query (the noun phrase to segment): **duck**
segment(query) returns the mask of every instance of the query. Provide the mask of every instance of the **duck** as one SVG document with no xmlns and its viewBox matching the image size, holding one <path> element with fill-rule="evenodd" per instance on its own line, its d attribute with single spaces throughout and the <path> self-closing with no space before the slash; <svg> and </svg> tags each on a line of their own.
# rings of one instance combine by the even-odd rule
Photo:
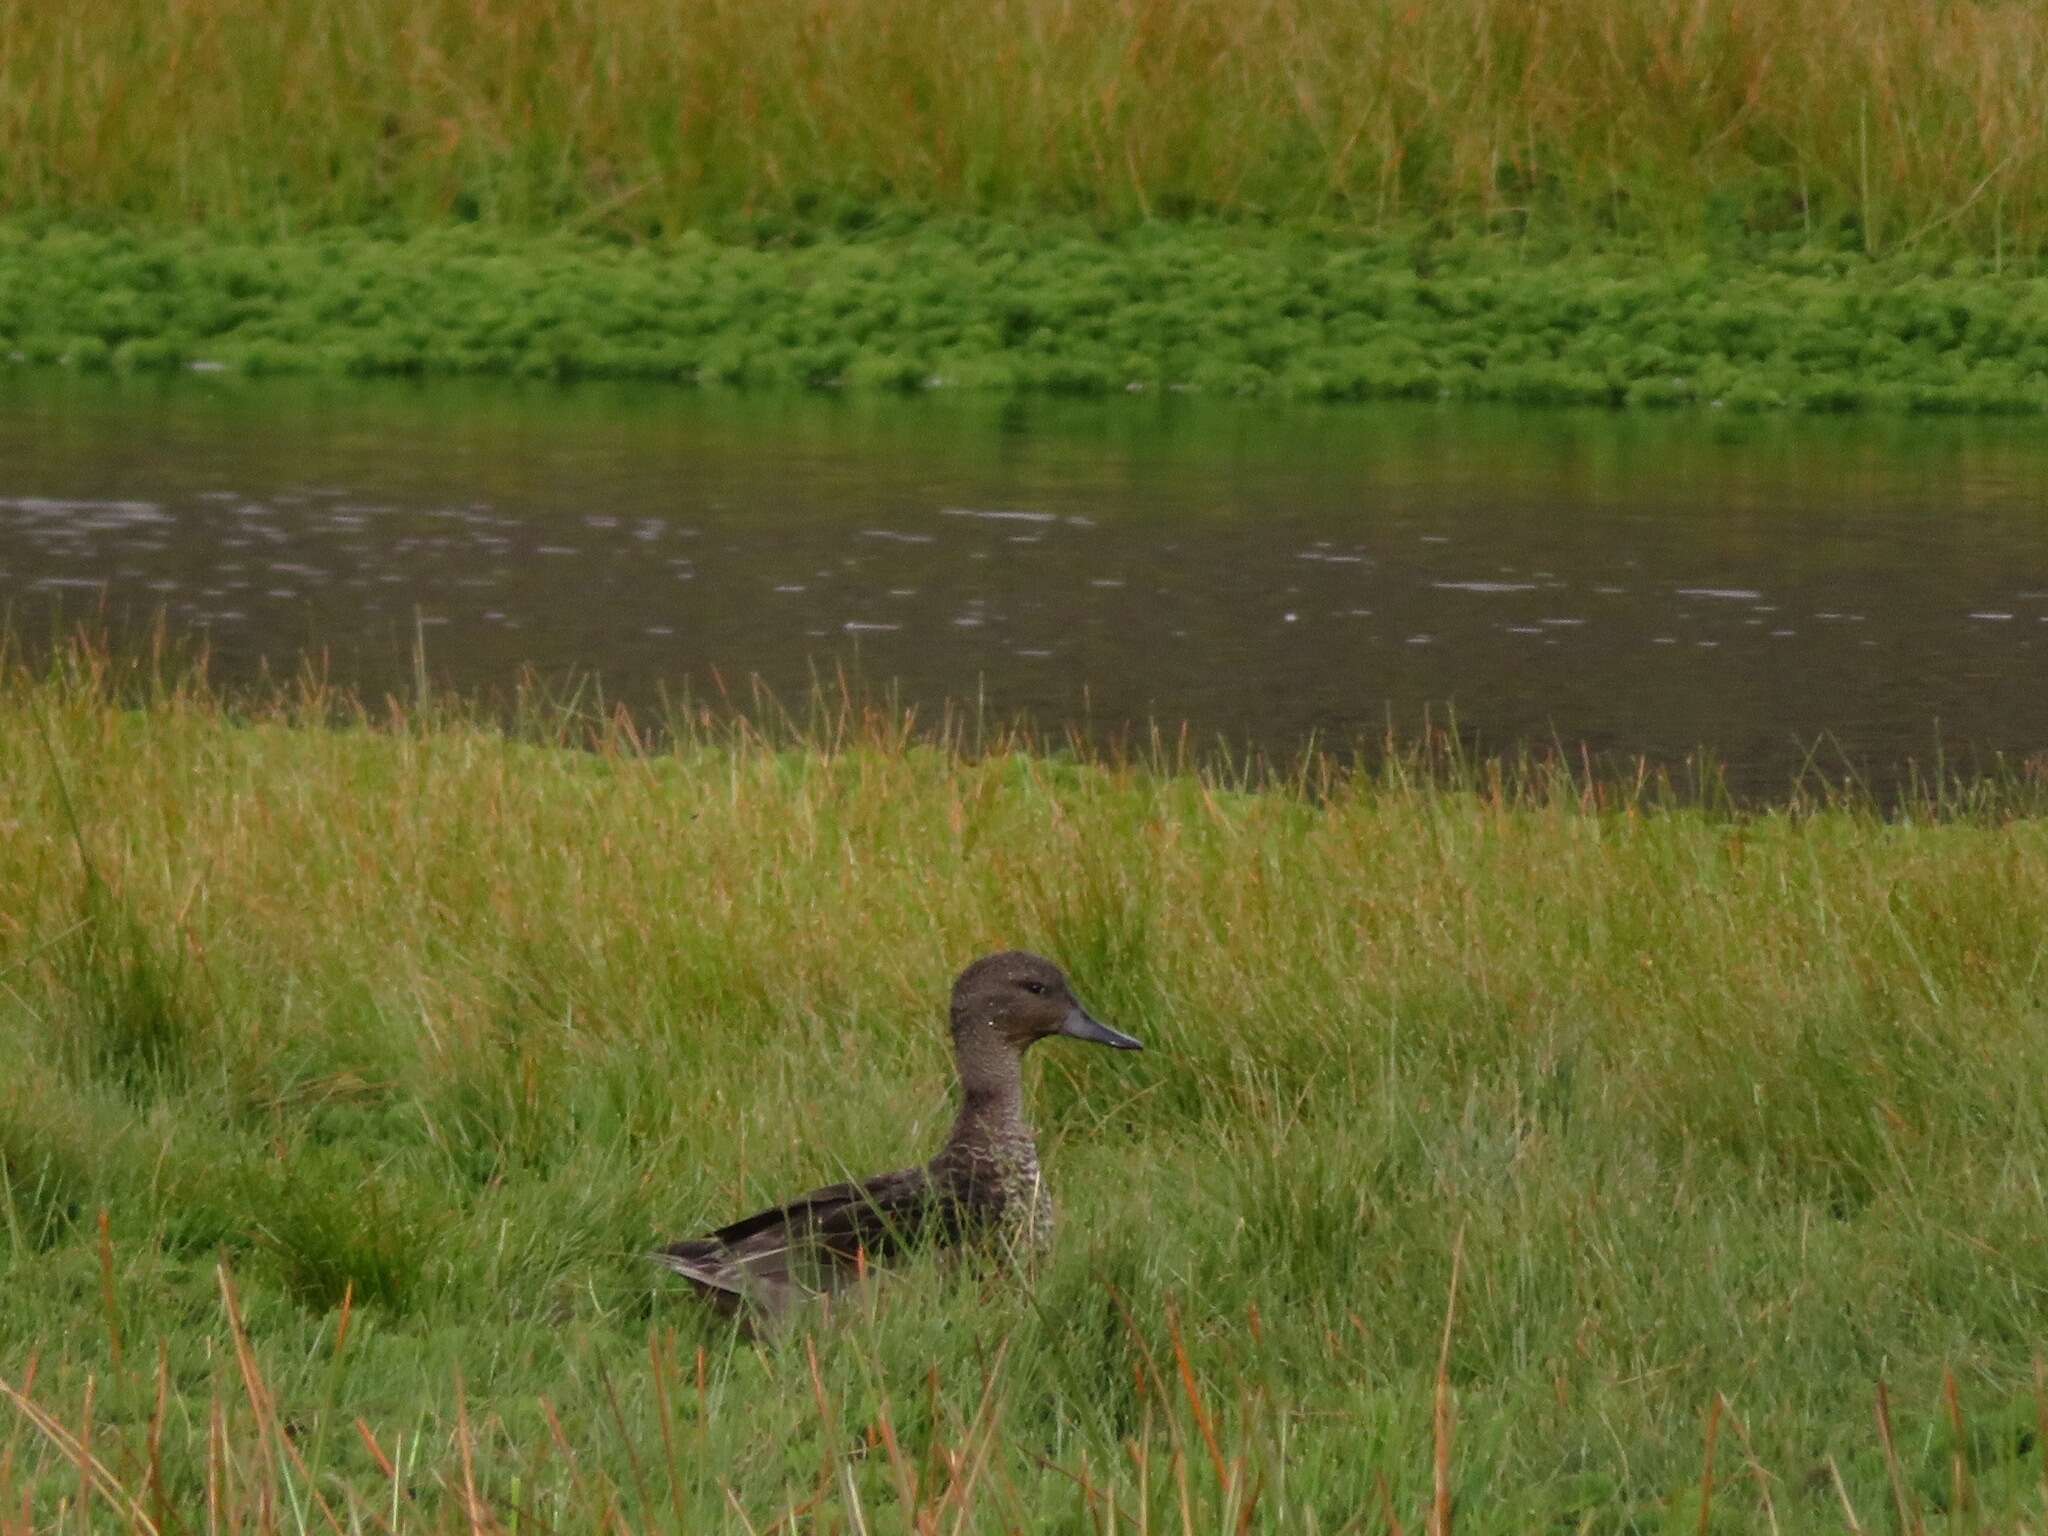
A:
<svg viewBox="0 0 2048 1536">
<path fill-rule="evenodd" d="M 1051 1246 L 1055 1214 L 1023 1103 L 1022 1063 L 1025 1052 L 1040 1039 L 1061 1036 L 1125 1051 L 1142 1050 L 1142 1042 L 1099 1021 L 1081 1004 L 1061 968 L 1041 955 L 1011 949 L 974 960 L 952 983 L 949 1022 L 959 1093 L 958 1113 L 941 1148 L 924 1164 L 814 1190 L 699 1236 L 672 1242 L 649 1256 L 720 1310 L 773 1320 L 855 1283 L 873 1266 L 919 1248 L 987 1250 L 1007 1261 L 1029 1261 Z"/>
</svg>

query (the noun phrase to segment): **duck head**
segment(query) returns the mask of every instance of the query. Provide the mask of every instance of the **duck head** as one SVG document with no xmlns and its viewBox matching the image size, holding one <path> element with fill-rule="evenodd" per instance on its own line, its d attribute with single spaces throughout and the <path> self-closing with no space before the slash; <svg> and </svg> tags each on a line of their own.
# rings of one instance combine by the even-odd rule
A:
<svg viewBox="0 0 2048 1536">
<path fill-rule="evenodd" d="M 974 961 L 954 982 L 950 1023 L 956 1052 L 971 1088 L 974 1067 L 1014 1061 L 1036 1040 L 1058 1034 L 1123 1050 L 1142 1050 L 1141 1042 L 1100 1022 L 1077 1000 L 1065 975 L 1048 959 L 1023 951 L 1005 951 Z"/>
</svg>

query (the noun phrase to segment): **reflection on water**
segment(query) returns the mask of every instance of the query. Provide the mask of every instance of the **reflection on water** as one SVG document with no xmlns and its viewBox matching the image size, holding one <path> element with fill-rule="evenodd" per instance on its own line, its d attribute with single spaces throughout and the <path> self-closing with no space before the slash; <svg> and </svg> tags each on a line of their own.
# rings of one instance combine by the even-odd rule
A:
<svg viewBox="0 0 2048 1536">
<path fill-rule="evenodd" d="M 99 384 L 12 380 L 0 395 L 0 598 L 29 630 L 48 605 L 76 613 L 103 593 L 114 614 L 204 631 L 228 680 L 320 651 L 336 677 L 374 690 L 403 686 L 420 635 L 435 675 L 461 687 L 503 687 L 522 668 L 599 673 L 611 695 L 635 702 L 756 673 L 787 694 L 842 663 L 918 702 L 983 697 L 994 711 L 1104 731 L 1155 719 L 1279 754 L 1415 726 L 1447 705 L 1486 750 L 1530 744 L 1671 762 L 1705 746 L 1751 791 L 1781 788 L 1823 738 L 1821 761 L 1885 779 L 1906 759 L 2048 749 L 2048 447 L 2030 426 L 1622 417 L 1398 408 L 1288 411 L 1162 401 L 1071 407 L 965 401 L 738 401 L 663 391 Z"/>
</svg>

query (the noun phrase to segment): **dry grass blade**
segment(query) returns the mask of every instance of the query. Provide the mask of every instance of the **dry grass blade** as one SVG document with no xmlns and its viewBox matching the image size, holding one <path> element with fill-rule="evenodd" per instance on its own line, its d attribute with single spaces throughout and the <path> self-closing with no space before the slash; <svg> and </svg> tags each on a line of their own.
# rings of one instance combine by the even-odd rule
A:
<svg viewBox="0 0 2048 1536">
<path fill-rule="evenodd" d="M 837 1416 L 832 1409 L 823 1379 L 813 1337 L 806 1335 L 804 1342 L 806 1362 L 814 1400 L 819 1415 L 821 1456 L 818 1490 L 820 1495 L 832 1480 L 835 1463 L 842 1459 L 836 1453 L 840 1433 Z"/>
<path fill-rule="evenodd" d="M 586 1481 L 581 1461 L 566 1433 L 554 1404 L 544 1394 L 540 1399 L 540 1406 L 552 1440 L 568 1468 L 577 1504 L 581 1508 L 588 1509 L 592 1507 L 593 1490 Z M 611 1508 L 606 1500 L 605 1520 L 609 1522 Z M 729 1499 L 732 1495 L 729 1487 L 726 1492 Z"/>
<path fill-rule="evenodd" d="M 1896 1446 L 1891 1419 L 1887 1383 L 1880 1377 L 1875 1389 L 1875 1414 L 1899 1530 L 1905 1536 L 1918 1536 L 1924 1528 L 1918 1517 L 1916 1507 L 1906 1486 L 1903 1470 Z"/>
<path fill-rule="evenodd" d="M 1730 1425 L 1742 1444 L 1746 1461 L 1756 1486 L 1771 1536 L 1778 1536 L 1780 1528 L 1770 1487 L 1770 1476 L 1758 1459 L 1742 1419 L 1730 1410 L 1728 1417 Z"/>
<path fill-rule="evenodd" d="M 1698 1531 L 1700 1536 L 1705 1536 L 1709 1529 L 1714 1488 L 1714 1461 L 1719 1426 L 1724 1406 L 1722 1395 L 1717 1390 L 1711 1399 L 1706 1422 Z"/>
<path fill-rule="evenodd" d="M 637 1496 L 644 1525 L 650 1530 L 655 1529 L 656 1519 L 651 1492 L 610 1372 L 600 1366 L 599 1376 L 614 1426 L 618 1433 L 620 1447 L 627 1460 L 628 1468 Z"/>
<path fill-rule="evenodd" d="M 1456 1312 L 1464 1246 L 1464 1231 L 1462 1225 L 1454 1240 L 1451 1270 L 1435 1380 L 1433 1412 L 1433 1495 L 1427 1530 L 1430 1536 L 1452 1536 L 1453 1516 L 1450 1473 L 1454 1417 L 1454 1403 L 1448 1375 L 1448 1364 Z"/>
<path fill-rule="evenodd" d="M 759 1532 L 747 1514 L 733 1489 L 728 1485 L 723 1488 L 724 1498 L 747 1536 L 759 1536 Z"/>
<path fill-rule="evenodd" d="M 650 1379 L 656 1399 L 665 1468 L 668 1478 L 672 1506 L 679 1528 L 685 1523 L 685 1498 L 681 1466 L 675 1439 L 670 1386 L 676 1371 L 672 1350 L 673 1336 L 650 1328 L 648 1340 Z M 664 1336 L 672 1347 L 663 1349 Z"/>
<path fill-rule="evenodd" d="M 1826 1464 L 1833 1486 L 1838 1498 L 1850 1536 L 1863 1536 L 1863 1530 L 1834 1457 L 1828 1456 Z"/>
<path fill-rule="evenodd" d="M 999 1436 L 1000 1405 L 997 1390 L 1009 1348 L 1009 1341 L 1004 1339 L 988 1369 L 982 1395 L 967 1435 L 965 1476 L 955 1478 L 946 1491 L 945 1500 L 955 1505 L 952 1529 L 956 1536 L 964 1529 L 971 1512 L 974 1492 L 990 1461 Z"/>
<path fill-rule="evenodd" d="M 851 1461 L 841 1458 L 837 1468 L 849 1526 L 855 1536 L 867 1536 L 867 1526 L 865 1512 L 853 1473 Z"/>
<path fill-rule="evenodd" d="M 472 1536 L 488 1536 L 497 1529 L 496 1521 L 478 1493 L 475 1477 L 473 1436 L 469 1419 L 466 1388 L 459 1369 L 455 1375 L 454 1385 L 456 1398 L 457 1438 L 462 1476 L 462 1490 L 465 1517 Z"/>
<path fill-rule="evenodd" d="M 225 1408 L 217 1391 L 209 1394 L 206 1455 L 206 1500 L 208 1536 L 214 1536 L 222 1527 L 224 1510 L 229 1499 L 232 1464 L 229 1455 Z"/>
<path fill-rule="evenodd" d="M 2042 1489 L 2044 1500 L 2048 1500 L 2048 1360 L 2037 1354 L 2033 1361 L 2037 1424 L 2037 1441 L 2042 1461 Z"/>
<path fill-rule="evenodd" d="M 115 1278 L 109 1211 L 102 1205 L 97 1216 L 101 1291 L 109 1342 L 110 1354 L 116 1373 L 122 1368 L 124 1352 Z"/>
<path fill-rule="evenodd" d="M 1163 1393 L 1164 1379 L 1150 1346 L 1123 1295 L 1112 1285 L 1108 1293 L 1122 1323 L 1125 1334 L 1137 1351 L 1137 1358 L 1132 1361 L 1137 1393 L 1149 1406 L 1155 1395 Z"/>
<path fill-rule="evenodd" d="M 910 1529 L 921 1533 L 931 1530 L 934 1525 L 933 1518 L 919 1506 L 917 1473 L 902 1452 L 885 1397 L 877 1409 L 877 1427 L 897 1490 L 899 1506 Z"/>
<path fill-rule="evenodd" d="M 134 1529 L 148 1536 L 156 1536 L 160 1528 L 139 1501 L 135 1499 L 90 1448 L 45 1410 L 4 1378 L 0 1378 L 0 1392 L 30 1424 L 79 1470 L 82 1479 L 88 1479 L 103 1499 L 122 1510 Z"/>
<path fill-rule="evenodd" d="M 1230 1481 L 1215 1427 L 1201 1395 L 1182 1333 L 1180 1315 L 1177 1307 L 1169 1304 L 1167 1311 L 1169 1332 L 1183 1389 L 1210 1458 L 1220 1495 L 1227 1496 Z"/>
<path fill-rule="evenodd" d="M 333 1349 L 333 1360 L 338 1365 L 344 1355 L 354 1315 L 355 1285 L 353 1276 L 345 1282 Z"/>
<path fill-rule="evenodd" d="M 1974 1491 L 1969 1472 L 1967 1451 L 1968 1443 L 1966 1421 L 1960 1402 L 1959 1387 L 1952 1368 L 1943 1367 L 1943 1395 L 1953 1435 L 1951 1466 L 1951 1521 L 1960 1521 L 1973 1512 L 1975 1507 Z"/>
<path fill-rule="evenodd" d="M 96 1377 L 90 1375 L 86 1378 L 77 1434 L 79 1454 L 76 1464 L 80 1477 L 75 1507 L 82 1526 L 89 1531 L 92 1517 L 93 1495 L 95 1484 L 89 1465 L 94 1461 L 92 1442 L 93 1436 Z"/>
<path fill-rule="evenodd" d="M 148 1428 L 146 1448 L 148 1471 L 147 1491 L 153 1518 L 159 1526 L 168 1524 L 167 1496 L 164 1483 L 162 1441 L 170 1397 L 170 1365 L 168 1341 L 159 1339 L 156 1384 L 156 1392 Z"/>
<path fill-rule="evenodd" d="M 1135 1519 L 1141 1536 L 1150 1536 L 1151 1486 L 1151 1453 L 1152 1405 L 1149 1399 L 1145 1402 L 1144 1415 L 1139 1434 L 1136 1439 L 1127 1443 L 1127 1448 L 1137 1471 Z M 1114 1529 L 1113 1517 L 1110 1528 Z"/>
<path fill-rule="evenodd" d="M 1390 1536 L 1405 1536 L 1405 1531 L 1394 1505 L 1385 1472 L 1376 1473 L 1375 1484 L 1379 1499 L 1382 1519 Z"/>
<path fill-rule="evenodd" d="M 247 1336 L 234 1283 L 225 1262 L 217 1266 L 217 1279 L 231 1331 L 237 1362 L 260 1437 L 269 1453 L 265 1458 L 266 1478 L 277 1461 L 288 1460 L 305 1484 L 306 1491 L 332 1531 L 341 1536 L 344 1528 L 320 1491 L 317 1482 L 303 1460 L 293 1440 L 280 1423 L 274 1403 Z M 274 1499 L 274 1492 L 266 1481 L 264 1498 Z"/>
<path fill-rule="evenodd" d="M 1248 1487 L 1244 1493 L 1235 1524 L 1236 1536 L 1249 1536 L 1265 1488 L 1263 1472 L 1256 1472 L 1252 1476 Z M 1240 1458 L 1233 1463 L 1235 1473 L 1240 1479 L 1243 1475 L 1243 1464 Z"/>
<path fill-rule="evenodd" d="M 353 1424 L 361 1441 L 386 1480 L 395 1486 L 399 1478 L 399 1473 L 391 1458 L 385 1453 L 378 1441 L 372 1428 L 365 1419 L 358 1417 Z"/>
</svg>

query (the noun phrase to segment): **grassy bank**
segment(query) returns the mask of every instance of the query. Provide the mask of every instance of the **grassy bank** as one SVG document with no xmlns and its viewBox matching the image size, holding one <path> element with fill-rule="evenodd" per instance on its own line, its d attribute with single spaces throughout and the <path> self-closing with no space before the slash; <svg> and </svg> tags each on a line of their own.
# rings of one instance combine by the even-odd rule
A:
<svg viewBox="0 0 2048 1536">
<path fill-rule="evenodd" d="M 1316 3 L 1312 0 L 999 0 L 950 13 L 942 27 L 910 0 L 537 3 L 533 0 L 371 0 L 320 9 L 228 0 L 164 7 L 133 0 L 69 7 L 8 0 L 0 25 L 0 209 L 296 227 L 387 218 L 670 232 L 749 214 L 908 205 L 931 213 L 1074 214 L 1121 223 L 1163 216 L 1320 217 L 1368 227 L 1415 215 L 1461 223 L 1665 233 L 1692 239 L 1708 229 L 1837 233 L 1872 251 L 1935 238 L 1995 259 L 2048 244 L 2048 122 L 2038 110 L 2048 19 L 2038 6 L 1982 0 L 1587 0 Z"/>
<path fill-rule="evenodd" d="M 0 1527 L 28 1531 L 90 1501 L 104 1527 L 380 1529 L 1379 1529 L 1386 1508 L 1415 1530 L 1442 1468 L 1461 1531 L 1841 1529 L 1845 1515 L 1982 1530 L 2043 1512 L 2038 1355 L 2048 1323 L 2048 1212 L 2043 1202 L 2048 821 L 1991 815 L 1885 822 L 1852 807 L 1726 819 L 1535 775 L 1518 790 L 1382 778 L 1252 794 L 1215 779 L 921 748 L 885 721 L 825 721 L 801 751 L 703 727 L 650 754 L 624 728 L 557 719 L 508 736 L 445 711 L 363 718 L 320 698 L 230 710 L 195 687 L 144 689 L 122 708 L 103 668 L 81 661 L 0 685 L 0 1243 Z M 831 1324 L 767 1346 L 736 1341 L 634 1257 L 650 1241 L 814 1182 L 915 1157 L 945 1122 L 942 988 L 964 957 L 1011 942 L 1060 955 L 1098 1011 L 1151 1042 L 1140 1059 L 1042 1047 L 1034 1096 L 1066 1222 L 1058 1257 L 1028 1296 L 928 1268 Z"/>
<path fill-rule="evenodd" d="M 532 0 L 376 0 L 312 10 L 245 0 L 64 6 L 0 3 L 0 355 L 82 367 L 629 377 L 781 386 L 1044 389 L 1086 394 L 1155 386 L 1292 397 L 2038 412 L 2048 401 L 2048 129 L 2037 87 L 2048 67 L 2048 11 L 1987 0 L 1700 0 L 1313 4 L 1306 0 L 996 0 L 933 25 L 907 0 L 630 0 L 541 6 Z"/>
<path fill-rule="evenodd" d="M 1766 255 L 1674 257 L 1658 248 L 1579 252 L 1490 239 L 1363 238 L 1314 230 L 1152 225 L 1107 236 L 1078 227 L 956 221 L 908 222 L 851 236 L 793 225 L 772 242 L 721 243 L 700 235 L 646 244 L 451 229 L 386 240 L 354 232 L 271 238 L 0 229 L 0 354 L 23 364 L 154 372 L 216 366 L 253 372 L 634 378 L 714 385 L 888 389 L 948 387 L 1100 394 L 1136 388 L 1317 399 L 1401 398 L 1647 406 L 1714 404 L 1753 409 L 2039 412 L 2048 402 L 2048 280 L 1974 260 L 1912 252 L 1879 258 L 1797 245 Z"/>
</svg>

